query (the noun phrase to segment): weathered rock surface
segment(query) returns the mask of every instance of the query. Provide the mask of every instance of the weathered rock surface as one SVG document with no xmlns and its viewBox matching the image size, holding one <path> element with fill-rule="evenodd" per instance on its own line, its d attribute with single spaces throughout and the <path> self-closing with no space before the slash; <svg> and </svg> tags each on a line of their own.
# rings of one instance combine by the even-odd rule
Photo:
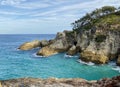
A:
<svg viewBox="0 0 120 87">
<path fill-rule="evenodd" d="M 67 55 L 75 55 L 77 53 L 77 49 L 75 45 L 74 45 L 68 50 Z"/>
<path fill-rule="evenodd" d="M 40 47 L 40 41 L 38 40 L 33 40 L 35 41 L 27 42 L 21 45 L 18 49 L 23 50 L 28 50 L 38 47 Z"/>
<path fill-rule="evenodd" d="M 41 40 L 40 42 L 42 43 L 40 44 L 42 48 L 43 47 L 48 46 L 49 45 L 49 41 L 45 40 Z"/>
<path fill-rule="evenodd" d="M 88 62 L 92 62 L 96 64 L 104 64 L 108 62 L 108 57 L 104 55 L 100 54 L 96 54 L 90 51 L 85 51 L 81 53 L 81 55 L 80 59 L 83 61 Z"/>
<path fill-rule="evenodd" d="M 120 56 L 119 54 L 117 61 L 117 65 L 119 65 L 120 67 Z"/>
<path fill-rule="evenodd" d="M 4 87 L 120 87 L 120 76 L 116 76 L 118 77 L 114 77 L 111 79 L 107 78 L 99 80 L 100 81 L 87 81 L 83 79 L 79 78 L 69 79 L 60 79 L 54 78 L 42 79 L 26 78 L 14 79 L 10 80 L 6 80 L 0 81 L 1 86 Z"/>
<path fill-rule="evenodd" d="M 37 55 L 46 56 L 54 55 L 55 54 L 61 52 L 66 52 L 69 48 L 70 47 L 72 46 L 74 40 L 73 36 L 75 35 L 70 35 L 71 31 L 65 31 L 61 33 L 59 33 L 61 32 L 57 33 L 56 38 L 51 42 L 53 43 L 49 45 L 45 47 L 44 47 L 38 51 Z"/>
<path fill-rule="evenodd" d="M 44 47 L 37 52 L 37 55 L 39 55 L 47 57 L 58 53 L 58 51 L 50 47 L 46 46 L 47 47 Z"/>
<path fill-rule="evenodd" d="M 107 78 L 102 79 L 98 81 L 97 80 L 98 87 L 120 87 L 120 76 L 116 76 L 116 77 L 111 78 L 113 79 Z"/>
<path fill-rule="evenodd" d="M 100 60 L 100 63 L 105 63 L 109 60 L 112 60 L 116 58 L 117 56 L 118 50 L 120 47 L 120 31 L 115 31 L 107 30 L 103 31 L 102 35 L 97 35 L 97 30 L 94 31 L 94 33 L 92 29 L 88 31 L 80 31 L 82 32 L 78 34 L 77 39 L 77 46 L 79 46 L 83 52 L 84 53 L 80 53 L 82 54 L 80 55 L 84 61 L 89 60 L 91 60 L 91 62 L 96 62 L 93 60 L 97 59 L 95 60 Z M 98 39 L 98 36 L 103 36 L 106 38 L 99 38 L 100 39 L 104 39 L 103 41 L 99 42 L 96 41 L 96 39 Z M 101 61 L 102 59 L 103 61 L 103 62 Z"/>
</svg>

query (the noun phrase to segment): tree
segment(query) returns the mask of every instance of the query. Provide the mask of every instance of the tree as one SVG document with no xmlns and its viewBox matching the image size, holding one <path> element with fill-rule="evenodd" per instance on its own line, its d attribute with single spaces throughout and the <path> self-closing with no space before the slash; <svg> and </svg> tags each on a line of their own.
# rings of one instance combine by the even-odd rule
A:
<svg viewBox="0 0 120 87">
<path fill-rule="evenodd" d="M 108 14 L 114 12 L 115 12 L 116 8 L 112 6 L 105 6 L 103 7 L 102 8 L 102 13 L 104 14 Z"/>
</svg>

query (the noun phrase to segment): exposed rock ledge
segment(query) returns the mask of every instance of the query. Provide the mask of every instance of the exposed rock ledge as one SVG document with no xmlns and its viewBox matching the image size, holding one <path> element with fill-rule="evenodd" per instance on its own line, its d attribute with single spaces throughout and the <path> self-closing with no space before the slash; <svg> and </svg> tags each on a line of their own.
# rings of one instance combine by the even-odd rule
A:
<svg viewBox="0 0 120 87">
<path fill-rule="evenodd" d="M 0 81 L 0 87 L 120 87 L 120 76 L 116 76 L 118 77 L 114 77 L 111 79 L 105 78 L 107 79 L 102 79 L 98 81 L 87 81 L 83 79 L 78 78 L 70 79 L 59 79 L 55 78 L 43 79 L 27 78 L 23 78 L 17 79 L 8 80 Z"/>
</svg>

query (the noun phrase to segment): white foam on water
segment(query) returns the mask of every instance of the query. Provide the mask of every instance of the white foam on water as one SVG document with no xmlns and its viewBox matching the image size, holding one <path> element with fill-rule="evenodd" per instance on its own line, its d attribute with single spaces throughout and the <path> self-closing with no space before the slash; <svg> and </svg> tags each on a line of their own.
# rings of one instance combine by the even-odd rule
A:
<svg viewBox="0 0 120 87">
<path fill-rule="evenodd" d="M 40 56 L 35 53 L 32 55 L 35 57 L 46 57 L 44 56 Z"/>
<path fill-rule="evenodd" d="M 77 60 L 79 63 L 91 66 L 96 65 L 94 63 L 90 62 L 85 62 L 79 59 L 80 60 Z"/>
<path fill-rule="evenodd" d="M 16 48 L 13 50 L 17 51 L 21 51 L 21 50 L 17 48 L 16 50 Z"/>
<path fill-rule="evenodd" d="M 108 63 L 111 67 L 112 65 L 112 70 L 118 71 L 120 74 L 120 66 L 117 66 L 116 62 L 110 62 Z"/>
<path fill-rule="evenodd" d="M 73 56 L 65 54 L 64 57 L 69 57 L 70 58 L 75 57 L 79 57 L 75 55 L 76 56 Z"/>
<path fill-rule="evenodd" d="M 114 62 L 109 62 L 108 64 L 111 66 L 116 66 L 116 63 Z"/>
<path fill-rule="evenodd" d="M 115 67 L 111 69 L 118 71 L 120 74 L 120 67 L 118 66 Z"/>
</svg>

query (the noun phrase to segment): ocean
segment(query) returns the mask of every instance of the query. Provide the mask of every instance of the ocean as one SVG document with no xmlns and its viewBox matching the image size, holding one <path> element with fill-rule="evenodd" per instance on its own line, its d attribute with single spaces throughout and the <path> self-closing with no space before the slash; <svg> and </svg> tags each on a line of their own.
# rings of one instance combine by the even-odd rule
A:
<svg viewBox="0 0 120 87">
<path fill-rule="evenodd" d="M 97 80 L 103 78 L 109 77 L 110 78 L 117 75 L 120 75 L 120 67 L 118 67 L 112 62 L 108 64 L 102 65 L 96 65 L 92 63 L 85 63 L 79 60 L 79 54 L 77 54 L 74 56 L 69 56 L 64 53 L 60 53 L 49 57 L 47 58 L 38 56 L 37 57 L 35 53 L 41 48 L 36 48 L 32 50 L 26 51 L 22 51 L 17 49 L 19 46 L 25 42 L 35 40 L 41 40 L 45 39 L 50 40 L 48 39 L 52 39 L 56 36 L 53 34 L 22 34 L 16 35 L 18 34 L 11 35 L 5 34 L 1 34 L 0 37 L 0 80 L 4 80 L 16 78 L 32 77 L 35 78 L 48 78 L 52 77 L 61 78 L 83 78 L 89 80 Z"/>
</svg>

